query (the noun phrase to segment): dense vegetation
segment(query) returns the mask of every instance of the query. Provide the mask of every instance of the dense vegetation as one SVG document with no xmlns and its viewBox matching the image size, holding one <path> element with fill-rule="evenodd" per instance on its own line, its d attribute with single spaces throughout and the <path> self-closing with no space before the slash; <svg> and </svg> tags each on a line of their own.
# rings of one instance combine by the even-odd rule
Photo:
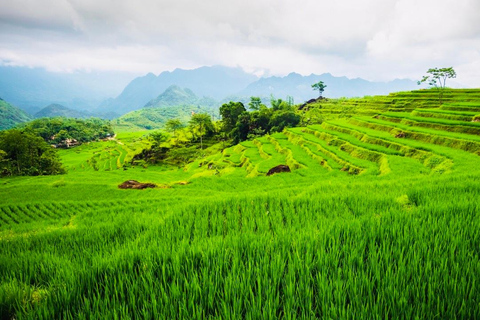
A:
<svg viewBox="0 0 480 320">
<path fill-rule="evenodd" d="M 164 128 L 167 121 L 174 118 L 180 120 L 184 123 L 188 122 L 193 112 L 196 113 L 213 113 L 213 109 L 207 109 L 203 107 L 188 105 L 183 106 L 163 107 L 151 107 L 142 109 L 128 113 L 112 121 L 112 123 L 116 131 L 130 132 L 135 131 L 158 129 Z"/>
<path fill-rule="evenodd" d="M 2 176 L 25 175 L 46 175 L 64 173 L 64 171 L 55 150 L 40 137 L 28 132 L 24 132 L 14 129 L 0 132 L 0 173 Z"/>
<path fill-rule="evenodd" d="M 24 124 L 19 128 L 23 131 L 30 132 L 43 138 L 47 142 L 54 144 L 59 143 L 67 139 L 74 139 L 80 142 L 86 142 L 104 138 L 111 136 L 114 134 L 112 127 L 109 121 L 107 121 L 95 118 L 86 119 L 66 118 L 59 117 L 57 118 L 43 118 L 34 120 Z"/>
<path fill-rule="evenodd" d="M 479 125 L 472 114 L 480 111 L 480 90 L 453 90 L 445 93 L 441 105 L 435 92 L 421 90 L 380 97 L 345 100 L 321 100 L 305 106 L 297 113 L 303 126 L 256 136 L 218 152 L 213 151 L 221 142 L 209 145 L 208 130 L 200 116 L 188 126 L 204 144 L 201 158 L 178 169 L 164 166 L 122 166 L 131 160 L 130 155 L 153 143 L 166 144 L 165 135 L 158 133 L 148 138 L 139 133 L 119 134 L 116 141 L 95 142 L 59 152 L 68 170 L 67 176 L 4 178 L 0 187 L 3 198 L 0 207 L 0 317 L 8 319 L 176 318 L 269 319 L 319 318 L 332 319 L 475 319 L 480 317 L 479 295 L 480 247 Z M 130 179 L 156 183 L 159 188 L 144 190 L 119 190 L 117 184 Z M 265 177 L 267 170 L 278 164 L 288 164 L 293 172 Z M 244 109 L 231 103 L 226 109 L 240 115 L 225 133 L 233 135 Z M 170 133 L 181 140 L 181 127 Z M 226 128 L 213 125 L 214 133 Z M 452 114 L 466 118 L 451 119 Z"/>
<path fill-rule="evenodd" d="M 30 116 L 22 110 L 13 106 L 0 98 L 0 130 L 8 129 L 13 127 L 18 124 L 24 122 L 31 120 Z"/>
</svg>

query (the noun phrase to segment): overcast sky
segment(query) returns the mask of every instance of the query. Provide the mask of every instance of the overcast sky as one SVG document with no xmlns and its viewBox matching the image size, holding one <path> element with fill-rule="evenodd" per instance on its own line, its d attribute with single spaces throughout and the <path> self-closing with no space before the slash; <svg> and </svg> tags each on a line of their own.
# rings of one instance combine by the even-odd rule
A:
<svg viewBox="0 0 480 320">
<path fill-rule="evenodd" d="M 360 77 L 370 80 L 391 80 L 395 78 L 419 79 L 429 67 L 454 67 L 458 75 L 457 82 L 473 87 L 480 87 L 480 0 L 224 0 L 0 0 L 0 64 L 39 67 L 61 72 L 72 72 L 78 70 L 117 70 L 143 74 L 149 72 L 157 73 L 178 68 L 190 69 L 206 65 L 239 66 L 258 75 L 285 75 L 294 71 L 305 75 L 329 72 L 336 76 Z"/>
</svg>

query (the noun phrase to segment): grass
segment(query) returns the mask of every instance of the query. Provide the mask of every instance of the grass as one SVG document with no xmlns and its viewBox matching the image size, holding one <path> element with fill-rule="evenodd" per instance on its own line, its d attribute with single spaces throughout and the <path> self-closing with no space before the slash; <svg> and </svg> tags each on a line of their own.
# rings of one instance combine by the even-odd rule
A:
<svg viewBox="0 0 480 320">
<path fill-rule="evenodd" d="M 432 129 L 404 123 L 412 114 L 403 112 L 382 112 L 394 108 L 424 108 L 436 99 L 432 92 L 418 92 L 343 101 L 337 108 L 356 104 L 380 111 L 378 120 L 370 116 L 334 117 L 319 124 L 261 137 L 204 157 L 182 168 L 126 166 L 133 154 L 149 143 L 140 132 L 119 134 L 116 141 L 97 142 L 60 152 L 69 174 L 62 176 L 1 178 L 0 187 L 0 318 L 5 319 L 153 319 L 294 319 L 298 318 L 353 319 L 389 318 L 394 319 L 475 319 L 480 317 L 479 289 L 480 259 L 479 156 L 476 138 L 467 139 L 461 123 L 449 121 Z M 119 190 L 117 184 L 130 179 L 159 184 L 162 188 L 140 190 Z M 477 90 L 452 92 L 448 100 L 463 99 L 473 105 Z M 292 172 L 266 176 L 266 171 L 279 164 L 290 164 Z M 324 111 L 335 110 L 333 101 Z M 95 170 L 91 164 L 94 157 L 99 170 Z M 401 121 L 385 121 L 387 116 Z"/>
</svg>

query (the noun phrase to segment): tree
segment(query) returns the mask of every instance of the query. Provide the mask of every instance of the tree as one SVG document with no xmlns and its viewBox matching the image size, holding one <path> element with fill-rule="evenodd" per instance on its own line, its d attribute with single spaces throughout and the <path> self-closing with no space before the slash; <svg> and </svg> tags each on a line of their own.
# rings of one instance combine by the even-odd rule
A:
<svg viewBox="0 0 480 320">
<path fill-rule="evenodd" d="M 250 102 L 248 103 L 250 111 L 251 110 L 258 111 L 260 108 L 261 103 L 262 105 L 261 98 L 259 97 L 252 97 L 254 96 L 250 97 Z"/>
<path fill-rule="evenodd" d="M 441 105 L 443 102 L 443 94 L 446 87 L 446 79 L 456 78 L 456 73 L 452 66 L 448 68 L 432 68 L 428 69 L 427 74 L 419 81 L 416 83 L 419 85 L 426 82 L 432 87 L 435 87 L 439 92 L 439 100 Z"/>
<path fill-rule="evenodd" d="M 270 123 L 271 131 L 276 131 L 280 132 L 281 131 L 286 127 L 293 127 L 297 126 L 300 121 L 301 117 L 294 112 L 293 111 L 285 110 L 274 112 L 270 120 Z"/>
<path fill-rule="evenodd" d="M 13 175 L 42 175 L 59 174 L 64 172 L 55 149 L 54 149 L 40 137 L 31 133 L 14 129 L 1 132 L 0 137 L 1 162 L 2 166 L 2 174 Z"/>
<path fill-rule="evenodd" d="M 318 90 L 319 92 L 319 98 L 321 98 L 324 91 L 327 86 L 327 85 L 324 84 L 323 81 L 319 81 L 311 86 L 313 89 L 314 90 Z"/>
<path fill-rule="evenodd" d="M 239 117 L 242 113 L 246 111 L 245 106 L 240 102 L 233 102 L 231 101 L 227 104 L 223 104 L 220 108 L 220 114 L 222 118 L 223 127 L 225 132 L 230 135 L 231 131 L 235 128 Z"/>
<path fill-rule="evenodd" d="M 204 114 L 198 113 L 200 114 L 193 114 L 191 119 L 189 122 L 190 127 L 198 132 L 198 133 L 200 137 L 200 141 L 201 149 L 203 149 L 203 139 L 202 141 L 203 136 L 208 132 L 206 131 L 213 131 L 213 125 L 209 114 Z"/>
<path fill-rule="evenodd" d="M 166 130 L 173 133 L 174 138 L 175 136 L 176 131 L 185 127 L 185 125 L 178 119 L 171 119 L 167 121 L 165 125 Z"/>
</svg>

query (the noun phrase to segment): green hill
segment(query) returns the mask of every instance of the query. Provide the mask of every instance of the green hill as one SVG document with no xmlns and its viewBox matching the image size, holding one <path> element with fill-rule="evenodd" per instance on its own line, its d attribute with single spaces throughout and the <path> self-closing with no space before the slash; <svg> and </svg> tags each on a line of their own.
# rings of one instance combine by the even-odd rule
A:
<svg viewBox="0 0 480 320">
<path fill-rule="evenodd" d="M 90 115 L 86 113 L 68 108 L 59 104 L 51 104 L 46 107 L 42 109 L 34 115 L 36 118 L 49 117 L 56 117 L 77 118 L 86 118 L 90 117 Z"/>
<path fill-rule="evenodd" d="M 216 101 L 207 97 L 199 98 L 189 89 L 183 89 L 177 86 L 173 85 L 156 98 L 147 103 L 143 109 L 133 111 L 124 115 L 119 118 L 112 121 L 116 128 L 125 131 L 131 131 L 157 129 L 163 128 L 164 124 L 170 119 L 177 118 L 186 123 L 190 120 L 192 113 L 208 113 L 215 117 L 214 107 L 218 106 Z"/>
<path fill-rule="evenodd" d="M 118 119 L 112 120 L 112 124 L 115 126 L 116 130 L 127 131 L 149 130 L 154 129 L 161 129 L 168 120 L 176 118 L 181 120 L 182 122 L 186 123 L 190 120 L 192 112 L 199 113 L 212 113 L 212 109 L 198 106 L 188 105 L 183 106 L 163 107 L 153 107 L 145 108 L 125 114 Z"/>
<path fill-rule="evenodd" d="M 121 133 L 113 140 L 96 142 L 59 153 L 69 173 L 65 176 L 3 178 L 0 187 L 0 318 L 40 318 L 259 319 L 477 319 L 479 314 L 480 248 L 480 125 L 477 121 L 480 110 L 480 90 L 451 90 L 441 104 L 434 90 L 421 90 L 359 99 L 322 100 L 303 106 L 300 111 L 305 125 L 240 143 L 218 152 L 203 149 L 200 158 L 180 168 L 163 166 L 131 165 L 132 155 L 150 141 L 140 133 Z M 141 190 L 120 190 L 117 185 L 132 179 L 156 184 L 158 188 Z M 291 172 L 266 175 L 271 168 L 280 164 L 289 165 Z"/>
<path fill-rule="evenodd" d="M 154 107 L 152 108 L 166 107 L 181 106 L 196 105 L 206 107 L 212 107 L 216 106 L 217 102 L 213 99 L 208 97 L 198 98 L 191 90 L 187 88 L 183 89 L 176 85 L 172 85 L 156 98 L 148 102 L 144 107 Z"/>
<path fill-rule="evenodd" d="M 0 130 L 3 130 L 11 128 L 20 123 L 28 121 L 32 119 L 31 116 L 22 110 L 12 105 L 0 98 Z"/>
</svg>

